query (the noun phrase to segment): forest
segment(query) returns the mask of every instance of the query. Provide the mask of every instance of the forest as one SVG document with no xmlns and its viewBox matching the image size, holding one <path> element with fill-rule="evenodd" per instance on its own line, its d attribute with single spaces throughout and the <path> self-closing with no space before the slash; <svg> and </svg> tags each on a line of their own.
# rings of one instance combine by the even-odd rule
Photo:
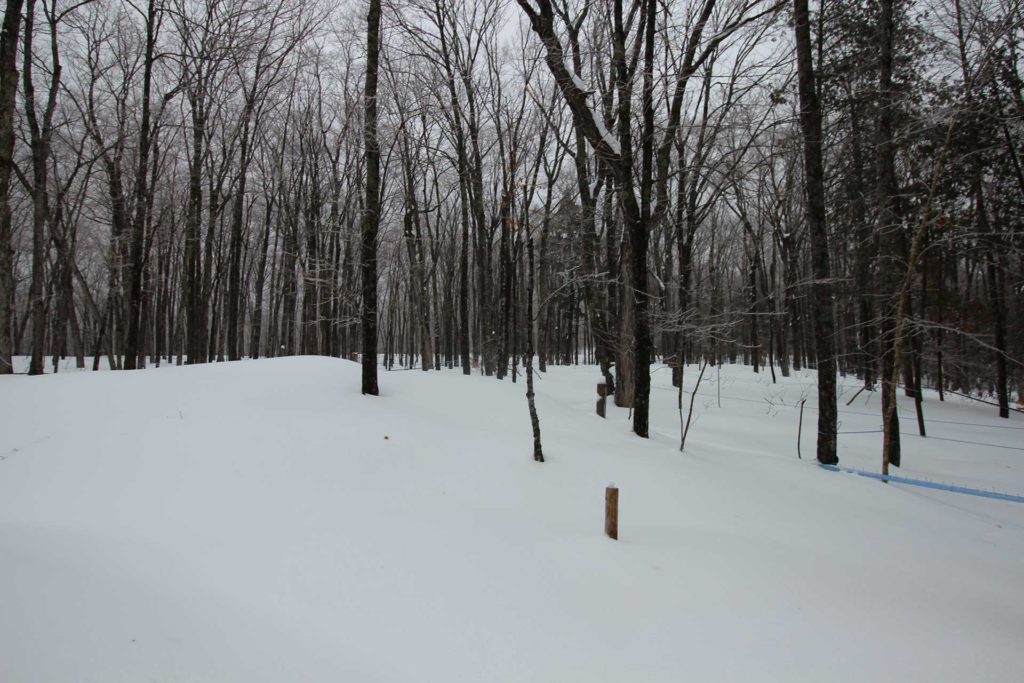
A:
<svg viewBox="0 0 1024 683">
<path fill-rule="evenodd" d="M 632 407 L 633 432 L 647 437 L 651 364 L 665 363 L 679 387 L 686 363 L 742 363 L 773 377 L 812 367 L 819 376 L 818 460 L 836 462 L 836 374 L 854 375 L 883 397 L 885 463 L 900 464 L 896 391 L 919 399 L 924 388 L 990 401 L 1003 418 L 1024 401 L 1024 86 L 1019 67 L 1024 24 L 1020 0 L 478 0 L 378 0 L 344 5 L 302 0 L 7 0 L 0 46 L 0 373 L 12 373 L 14 355 L 30 356 L 29 374 L 57 371 L 60 358 L 75 358 L 78 367 L 124 369 L 304 354 L 362 359 L 364 393 L 377 393 L 377 370 L 456 368 L 512 381 L 553 364 L 596 364 L 619 406 Z"/>
<path fill-rule="evenodd" d="M 104 681 L 367 682 L 1020 681 L 1024 606 L 1024 152 L 1024 0 L 6 0 L 0 42 L 0 682 Z"/>
</svg>

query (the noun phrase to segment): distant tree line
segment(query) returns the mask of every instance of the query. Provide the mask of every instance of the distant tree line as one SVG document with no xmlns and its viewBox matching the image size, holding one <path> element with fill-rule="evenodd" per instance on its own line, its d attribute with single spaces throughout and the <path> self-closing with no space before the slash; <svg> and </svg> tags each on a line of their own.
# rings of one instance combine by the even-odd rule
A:
<svg viewBox="0 0 1024 683">
<path fill-rule="evenodd" d="M 380 26 L 367 51 L 367 7 L 291 0 L 7 0 L 0 46 L 0 374 L 13 371 L 12 356 L 29 355 L 31 375 L 65 357 L 118 369 L 300 354 L 352 357 L 371 339 L 385 368 L 454 368 L 516 381 L 528 353 L 543 371 L 551 364 L 596 363 L 620 406 L 633 406 L 634 432 L 646 437 L 651 362 L 667 363 L 677 386 L 689 361 L 743 362 L 759 373 L 823 369 L 822 404 L 833 411 L 819 423 L 819 459 L 835 456 L 835 372 L 855 374 L 891 402 L 896 386 L 913 396 L 926 387 L 991 398 L 1004 418 L 1024 395 L 1024 88 L 1018 58 L 1024 27 L 1019 0 L 674 0 L 373 0 Z M 898 464 L 898 418 L 886 416 L 891 461 Z"/>
</svg>

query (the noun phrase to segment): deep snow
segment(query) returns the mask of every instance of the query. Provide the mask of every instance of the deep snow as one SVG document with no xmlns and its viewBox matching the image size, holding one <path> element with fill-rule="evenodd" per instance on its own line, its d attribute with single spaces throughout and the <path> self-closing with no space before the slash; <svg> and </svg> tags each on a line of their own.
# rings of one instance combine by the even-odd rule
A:
<svg viewBox="0 0 1024 683">
<path fill-rule="evenodd" d="M 546 463 L 533 463 L 524 383 L 414 371 L 381 373 L 382 397 L 360 397 L 356 363 L 305 357 L 118 373 L 66 373 L 42 378 L 0 377 L 0 681 L 380 681 L 1021 680 L 1024 631 L 1024 505 L 888 484 L 814 466 L 814 374 L 801 374 L 777 384 L 745 367 L 710 368 L 697 397 L 686 453 L 679 453 L 677 401 L 666 371 L 655 372 L 651 440 L 630 436 L 626 410 L 610 409 L 608 421 L 594 416 L 594 368 L 553 368 L 536 381 Z M 1024 495 L 1024 415 L 998 421 L 991 408 L 927 397 L 929 439 L 915 437 L 911 403 L 904 403 L 904 467 L 898 473 Z M 841 434 L 841 464 L 877 471 L 880 434 Z M 878 396 L 865 393 L 841 413 L 841 433 L 878 430 Z M 612 480 L 621 488 L 620 541 L 602 537 L 604 486 Z M 807 396 L 802 461 L 796 459 L 797 402 Z M 858 388 L 852 378 L 843 385 L 843 404 Z"/>
</svg>

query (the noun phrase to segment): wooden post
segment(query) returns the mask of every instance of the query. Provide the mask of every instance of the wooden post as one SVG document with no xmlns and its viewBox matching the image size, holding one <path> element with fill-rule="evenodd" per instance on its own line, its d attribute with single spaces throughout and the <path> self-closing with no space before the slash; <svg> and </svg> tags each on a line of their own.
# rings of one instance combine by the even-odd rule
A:
<svg viewBox="0 0 1024 683">
<path fill-rule="evenodd" d="M 605 532 L 608 537 L 618 540 L 618 490 L 613 483 L 606 488 L 605 515 Z"/>
<path fill-rule="evenodd" d="M 607 385 L 604 383 L 597 383 L 597 392 L 599 397 L 596 403 L 596 412 L 599 417 L 606 418 L 607 389 Z"/>
</svg>

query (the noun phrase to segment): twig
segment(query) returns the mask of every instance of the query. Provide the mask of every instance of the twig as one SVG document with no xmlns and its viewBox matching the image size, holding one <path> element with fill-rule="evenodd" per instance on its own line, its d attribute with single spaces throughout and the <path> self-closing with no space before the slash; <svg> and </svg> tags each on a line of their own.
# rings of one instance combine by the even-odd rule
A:
<svg viewBox="0 0 1024 683">
<path fill-rule="evenodd" d="M 958 392 L 948 389 L 943 389 L 948 393 L 982 403 L 993 406 L 999 407 L 999 404 L 983 399 Z M 1009 410 L 1020 413 L 1024 413 L 1024 409 L 1009 406 Z"/>
<path fill-rule="evenodd" d="M 862 386 L 845 405 L 848 407 L 853 403 L 860 394 L 861 393 L 866 389 L 866 386 Z"/>
<path fill-rule="evenodd" d="M 680 451 L 683 451 L 687 434 L 690 428 L 694 402 L 698 389 L 707 366 L 707 360 L 705 360 L 703 364 L 693 391 L 691 394 L 689 409 L 685 426 L 681 438 Z"/>
</svg>

